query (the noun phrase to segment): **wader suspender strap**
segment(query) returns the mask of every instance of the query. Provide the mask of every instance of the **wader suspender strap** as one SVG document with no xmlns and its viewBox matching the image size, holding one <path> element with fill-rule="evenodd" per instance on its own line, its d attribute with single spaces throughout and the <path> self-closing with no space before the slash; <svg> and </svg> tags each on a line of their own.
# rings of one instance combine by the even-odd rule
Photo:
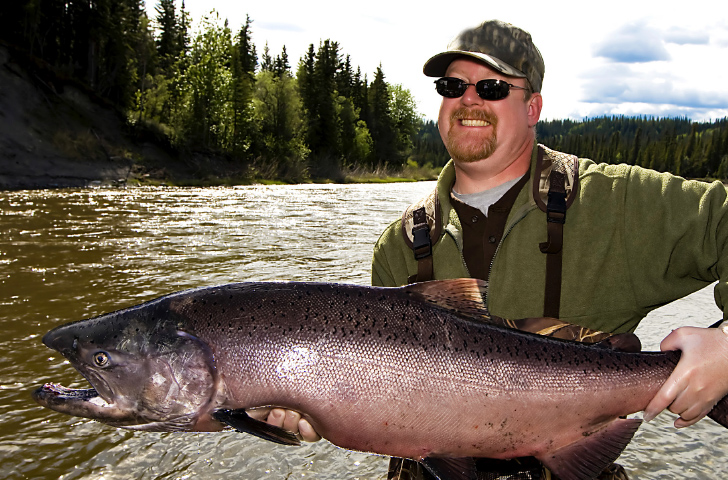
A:
<svg viewBox="0 0 728 480">
<path fill-rule="evenodd" d="M 428 281 L 434 279 L 433 270 L 432 243 L 430 235 L 430 228 L 427 219 L 425 206 L 416 209 L 413 213 L 413 227 L 412 231 L 413 237 L 412 247 L 414 256 L 418 263 L 417 282 Z"/>
<path fill-rule="evenodd" d="M 566 193 L 564 185 L 564 176 L 561 172 L 552 171 L 549 177 L 549 187 L 547 207 L 547 241 L 539 244 L 541 252 L 546 254 L 546 280 L 544 298 L 544 317 L 559 318 L 562 273 L 563 241 L 563 228 L 566 216 Z"/>
<path fill-rule="evenodd" d="M 442 231 L 440 206 L 437 187 L 430 194 L 408 207 L 402 215 L 402 233 L 407 246 L 414 252 L 414 257 L 417 262 L 417 273 L 408 278 L 408 283 L 429 281 L 434 279 L 433 262 L 433 247 L 439 239 Z"/>
<path fill-rule="evenodd" d="M 578 185 L 578 160 L 572 156 L 567 156 L 571 162 L 567 164 L 562 160 L 561 164 L 557 165 L 556 152 L 548 150 L 551 169 L 548 175 L 548 186 L 547 201 L 544 203 L 539 190 L 539 182 L 544 166 L 545 148 L 539 144 L 537 160 L 537 169 L 533 184 L 533 192 L 534 198 L 540 209 L 546 212 L 547 220 L 547 241 L 539 244 L 540 251 L 546 255 L 546 273 L 544 297 L 544 317 L 559 318 L 562 277 L 563 243 L 563 231 L 567 210 L 575 198 Z M 571 169 L 572 175 L 571 192 L 567 193 L 566 186 L 568 181 L 566 169 Z"/>
</svg>

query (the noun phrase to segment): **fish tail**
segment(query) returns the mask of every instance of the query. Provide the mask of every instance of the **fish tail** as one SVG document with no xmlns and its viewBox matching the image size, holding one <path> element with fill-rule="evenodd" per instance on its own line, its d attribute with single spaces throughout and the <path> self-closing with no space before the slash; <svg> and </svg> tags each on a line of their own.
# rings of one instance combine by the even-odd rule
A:
<svg viewBox="0 0 728 480">
<path fill-rule="evenodd" d="M 728 395 L 720 400 L 708 414 L 708 417 L 712 419 L 724 427 L 728 429 Z"/>
</svg>

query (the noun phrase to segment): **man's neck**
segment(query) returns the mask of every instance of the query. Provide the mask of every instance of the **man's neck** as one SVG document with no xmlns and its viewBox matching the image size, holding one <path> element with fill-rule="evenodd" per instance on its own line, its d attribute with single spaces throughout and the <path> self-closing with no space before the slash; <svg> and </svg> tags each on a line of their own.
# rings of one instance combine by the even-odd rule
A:
<svg viewBox="0 0 728 480">
<path fill-rule="evenodd" d="M 496 152 L 489 158 L 475 162 L 465 163 L 455 161 L 454 165 L 456 173 L 456 180 L 452 190 L 460 194 L 470 194 L 496 187 L 504 183 L 521 177 L 528 171 L 530 167 L 534 141 L 532 140 L 523 145 L 522 149 L 509 158 Z"/>
</svg>

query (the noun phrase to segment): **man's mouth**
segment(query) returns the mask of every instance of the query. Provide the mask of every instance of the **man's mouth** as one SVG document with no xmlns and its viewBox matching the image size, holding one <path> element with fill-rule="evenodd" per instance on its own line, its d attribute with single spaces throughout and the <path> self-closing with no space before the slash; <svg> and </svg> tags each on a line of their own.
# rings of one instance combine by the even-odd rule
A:
<svg viewBox="0 0 728 480">
<path fill-rule="evenodd" d="M 454 111 L 451 116 L 451 123 L 459 122 L 460 125 L 464 127 L 491 127 L 496 128 L 497 122 L 497 117 L 490 112 L 485 110 L 462 107 Z"/>
<path fill-rule="evenodd" d="M 461 119 L 460 121 L 462 126 L 471 127 L 485 127 L 491 125 L 491 123 L 487 121 L 483 120 L 471 119 Z"/>
</svg>

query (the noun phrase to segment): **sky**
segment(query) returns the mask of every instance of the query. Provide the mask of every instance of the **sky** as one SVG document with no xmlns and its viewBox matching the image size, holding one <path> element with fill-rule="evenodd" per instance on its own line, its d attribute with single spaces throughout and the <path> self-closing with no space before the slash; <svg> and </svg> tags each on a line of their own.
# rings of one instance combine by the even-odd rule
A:
<svg viewBox="0 0 728 480">
<path fill-rule="evenodd" d="M 249 14 L 252 21 L 252 36 L 259 58 L 267 42 L 271 56 L 280 55 L 284 44 L 294 71 L 311 43 L 317 49 L 320 42 L 327 39 L 338 42 L 343 53 L 371 79 L 380 64 L 387 82 L 401 85 L 412 93 L 424 118 L 436 120 L 441 99 L 435 91 L 432 78 L 422 75 L 422 67 L 429 57 L 446 50 L 448 42 L 461 31 L 491 19 L 503 20 L 530 32 L 545 61 L 542 120 L 575 119 L 605 115 L 685 116 L 695 121 L 709 121 L 728 116 L 728 9 L 722 0 L 611 0 L 600 2 L 553 0 L 475 1 L 431 0 L 297 1 L 185 0 L 185 8 L 192 16 L 193 28 L 214 9 L 236 34 Z M 154 17 L 155 0 L 146 0 L 150 17 Z"/>
</svg>

